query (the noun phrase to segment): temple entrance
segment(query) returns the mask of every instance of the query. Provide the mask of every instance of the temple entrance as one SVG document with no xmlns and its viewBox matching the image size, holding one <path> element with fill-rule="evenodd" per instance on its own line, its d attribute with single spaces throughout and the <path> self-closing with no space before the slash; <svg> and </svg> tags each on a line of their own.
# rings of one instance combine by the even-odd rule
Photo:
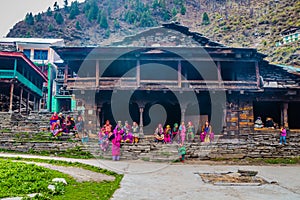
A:
<svg viewBox="0 0 300 200">
<path fill-rule="evenodd" d="M 288 108 L 288 118 L 289 128 L 292 129 L 300 129 L 299 117 L 300 109 L 300 102 L 291 102 L 293 103 L 289 103 Z"/>
<path fill-rule="evenodd" d="M 200 129 L 206 120 L 211 120 L 212 111 L 212 107 L 208 92 L 201 92 L 195 95 L 192 91 L 190 93 L 196 96 L 193 102 L 188 98 L 190 92 L 182 93 L 174 91 L 149 91 L 137 90 L 133 92 L 129 91 L 119 91 L 115 92 L 111 91 L 102 91 L 96 94 L 96 99 L 97 107 L 101 107 L 100 112 L 97 113 L 99 124 L 102 127 L 106 120 L 110 120 L 110 122 L 114 127 L 119 120 L 123 122 L 128 121 L 131 125 L 134 120 L 139 124 L 141 124 L 140 120 L 142 116 L 143 124 L 143 132 L 147 135 L 152 134 L 159 123 L 161 123 L 164 127 L 169 124 L 172 128 L 175 122 L 179 124 L 183 119 L 186 123 L 191 120 L 194 125 L 196 130 Z M 220 111 L 218 122 L 214 121 L 213 126 L 216 133 L 220 132 L 220 125 L 223 119 L 222 112 Z M 186 99 L 190 101 L 183 101 Z M 140 112 L 142 107 L 142 113 Z"/>
<path fill-rule="evenodd" d="M 281 103 L 279 102 L 268 102 L 262 101 L 264 102 L 253 102 L 254 116 L 254 120 L 258 119 L 257 118 L 257 117 L 261 117 L 262 120 L 265 125 L 265 123 L 267 118 L 272 118 L 274 122 L 280 125 L 282 121 L 281 116 Z"/>
</svg>

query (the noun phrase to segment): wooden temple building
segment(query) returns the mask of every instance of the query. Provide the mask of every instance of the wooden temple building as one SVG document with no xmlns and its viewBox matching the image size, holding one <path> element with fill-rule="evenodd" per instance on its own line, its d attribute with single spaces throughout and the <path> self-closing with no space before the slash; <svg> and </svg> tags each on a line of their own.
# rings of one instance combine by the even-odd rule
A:
<svg viewBox="0 0 300 200">
<path fill-rule="evenodd" d="M 109 46 L 85 47 L 52 47 L 65 62 L 59 66 L 56 81 L 56 95 L 62 105 L 74 110 L 84 110 L 86 125 L 93 131 L 97 131 L 108 118 L 114 125 L 119 120 L 137 121 L 141 127 L 146 128 L 151 122 L 151 107 L 158 104 L 164 107 L 167 117 L 165 124 L 172 125 L 176 122 L 192 120 L 196 126 L 203 125 L 205 120 L 211 121 L 215 133 L 223 133 L 234 136 L 253 131 L 255 119 L 260 116 L 264 122 L 268 116 L 280 125 L 284 125 L 292 129 L 300 129 L 298 114 L 300 110 L 300 76 L 297 71 L 292 72 L 287 68 L 277 65 L 272 65 L 264 60 L 264 55 L 251 48 L 237 48 L 227 47 L 212 41 L 198 33 L 192 32 L 187 28 L 177 24 L 166 24 L 161 27 L 155 28 L 124 39 Z M 120 106 L 120 110 L 128 110 L 131 119 L 115 119 L 112 109 L 113 100 L 122 105 L 122 101 L 128 101 L 124 108 Z M 154 129 L 143 129 L 145 134 L 152 134 Z M 117 99 L 111 100 L 117 94 Z"/>
</svg>

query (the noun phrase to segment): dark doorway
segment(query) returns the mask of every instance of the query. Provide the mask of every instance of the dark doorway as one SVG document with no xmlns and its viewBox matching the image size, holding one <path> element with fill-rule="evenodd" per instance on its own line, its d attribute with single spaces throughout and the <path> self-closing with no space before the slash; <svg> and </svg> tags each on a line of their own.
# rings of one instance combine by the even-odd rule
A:
<svg viewBox="0 0 300 200">
<path fill-rule="evenodd" d="M 292 102 L 294 103 L 289 103 L 288 108 L 288 118 L 289 128 L 292 129 L 300 129 L 300 121 L 299 117 L 300 109 L 300 102 Z"/>
<path fill-rule="evenodd" d="M 281 103 L 279 102 L 253 102 L 254 116 L 254 120 L 255 120 L 260 116 L 264 124 L 266 122 L 266 118 L 271 117 L 269 118 L 273 118 L 273 121 L 278 124 L 282 123 L 281 122 Z"/>
</svg>

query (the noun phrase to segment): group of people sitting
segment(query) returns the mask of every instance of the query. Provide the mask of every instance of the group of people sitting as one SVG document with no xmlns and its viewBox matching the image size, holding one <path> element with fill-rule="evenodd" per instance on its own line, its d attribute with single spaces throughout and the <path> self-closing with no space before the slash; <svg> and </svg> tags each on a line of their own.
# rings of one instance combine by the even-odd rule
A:
<svg viewBox="0 0 300 200">
<path fill-rule="evenodd" d="M 172 129 L 170 125 L 166 125 L 164 129 L 162 125 L 163 124 L 159 124 L 154 133 L 154 141 L 158 143 L 160 142 L 163 143 L 173 143 L 174 141 L 178 143 L 179 144 L 184 144 L 185 141 L 191 142 L 195 142 L 195 134 L 196 134 L 194 125 L 190 120 L 185 126 L 185 122 L 182 122 L 179 126 L 178 123 L 174 123 L 173 127 Z M 212 131 L 212 127 L 208 121 L 206 121 L 201 130 L 200 135 L 200 141 L 203 142 L 210 142 L 214 140 L 214 134 Z"/>
<path fill-rule="evenodd" d="M 77 130 L 75 121 L 73 117 L 69 115 L 65 117 L 64 117 L 62 113 L 56 114 L 58 113 L 54 112 L 50 119 L 50 130 L 52 134 L 54 137 L 62 135 L 62 133 L 69 133 Z"/>
<path fill-rule="evenodd" d="M 98 134 L 100 148 L 104 151 L 106 151 L 109 145 L 109 141 L 113 141 L 112 140 L 117 132 L 121 135 L 120 142 L 121 143 L 134 143 L 134 144 L 139 142 L 139 134 L 140 130 L 138 125 L 136 121 L 132 123 L 134 124 L 130 125 L 127 120 L 123 126 L 121 121 L 118 121 L 118 122 L 114 129 L 112 129 L 112 125 L 111 125 L 109 120 L 106 120 L 105 124 L 103 126 Z"/>
<path fill-rule="evenodd" d="M 260 116 L 258 117 L 257 118 L 254 123 L 254 128 L 270 128 L 274 129 L 278 128 L 278 124 L 274 122 L 272 118 L 271 117 L 267 117 L 266 120 L 266 121 L 264 124 L 263 122 Z"/>
</svg>

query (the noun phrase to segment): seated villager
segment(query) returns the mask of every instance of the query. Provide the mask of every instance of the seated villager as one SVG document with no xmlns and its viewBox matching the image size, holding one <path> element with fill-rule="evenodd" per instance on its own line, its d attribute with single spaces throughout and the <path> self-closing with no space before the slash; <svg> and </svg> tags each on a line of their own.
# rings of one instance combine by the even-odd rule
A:
<svg viewBox="0 0 300 200">
<path fill-rule="evenodd" d="M 164 131 L 164 142 L 167 143 L 171 143 L 171 137 L 172 133 L 170 125 L 167 125 Z"/>
<path fill-rule="evenodd" d="M 60 124 L 60 122 L 58 119 L 56 122 L 52 123 L 51 128 L 50 130 L 52 134 L 54 137 L 59 136 L 62 134 L 63 130 Z"/>
<path fill-rule="evenodd" d="M 140 132 L 139 127 L 137 123 L 138 122 L 133 122 L 132 129 L 133 139 L 133 143 L 135 143 L 135 144 L 139 142 L 139 130 Z"/>
<path fill-rule="evenodd" d="M 195 133 L 195 129 L 194 126 L 191 121 L 189 121 L 187 127 L 187 135 L 186 133 L 187 141 L 189 142 L 193 141 L 194 142 Z"/>
<path fill-rule="evenodd" d="M 129 143 L 133 143 L 133 140 L 132 129 L 128 122 L 129 121 L 125 121 L 125 124 L 123 128 L 124 130 L 123 138 L 122 138 L 124 142 Z"/>
<path fill-rule="evenodd" d="M 256 119 L 254 124 L 254 128 L 263 128 L 264 126 L 263 121 L 262 123 L 261 117 L 257 117 L 257 119 Z"/>
<path fill-rule="evenodd" d="M 82 115 L 80 114 L 82 113 L 79 113 L 76 120 L 76 127 L 77 131 L 81 133 L 82 131 L 83 133 L 84 127 L 84 120 Z"/>
<path fill-rule="evenodd" d="M 107 151 L 107 150 L 109 146 L 109 135 L 105 133 L 105 128 L 101 128 L 101 129 L 98 134 L 98 143 L 102 151 L 105 151 L 103 152 Z"/>
<path fill-rule="evenodd" d="M 75 126 L 76 128 L 74 118 L 70 116 L 67 116 L 66 123 L 66 132 L 69 133 L 72 131 L 73 131 L 76 129 Z"/>
<path fill-rule="evenodd" d="M 208 121 L 206 121 L 204 126 L 203 131 L 200 135 L 200 138 L 201 142 L 210 142 L 214 140 L 214 133 L 212 131 L 212 127 Z"/>
<path fill-rule="evenodd" d="M 57 113 L 58 112 L 54 112 L 50 119 L 50 126 L 59 119 Z"/>
<path fill-rule="evenodd" d="M 105 131 L 105 134 L 110 135 L 108 134 L 112 133 L 112 125 L 111 125 L 109 120 L 106 120 L 105 125 L 104 123 L 103 127 Z"/>
<path fill-rule="evenodd" d="M 164 131 L 162 125 L 163 124 L 159 124 L 157 128 L 155 129 L 154 138 L 155 138 L 154 141 L 158 143 L 159 142 L 164 143 Z"/>
<path fill-rule="evenodd" d="M 273 120 L 272 118 L 268 117 L 266 119 L 265 127 L 275 129 L 277 125 Z"/>
</svg>

